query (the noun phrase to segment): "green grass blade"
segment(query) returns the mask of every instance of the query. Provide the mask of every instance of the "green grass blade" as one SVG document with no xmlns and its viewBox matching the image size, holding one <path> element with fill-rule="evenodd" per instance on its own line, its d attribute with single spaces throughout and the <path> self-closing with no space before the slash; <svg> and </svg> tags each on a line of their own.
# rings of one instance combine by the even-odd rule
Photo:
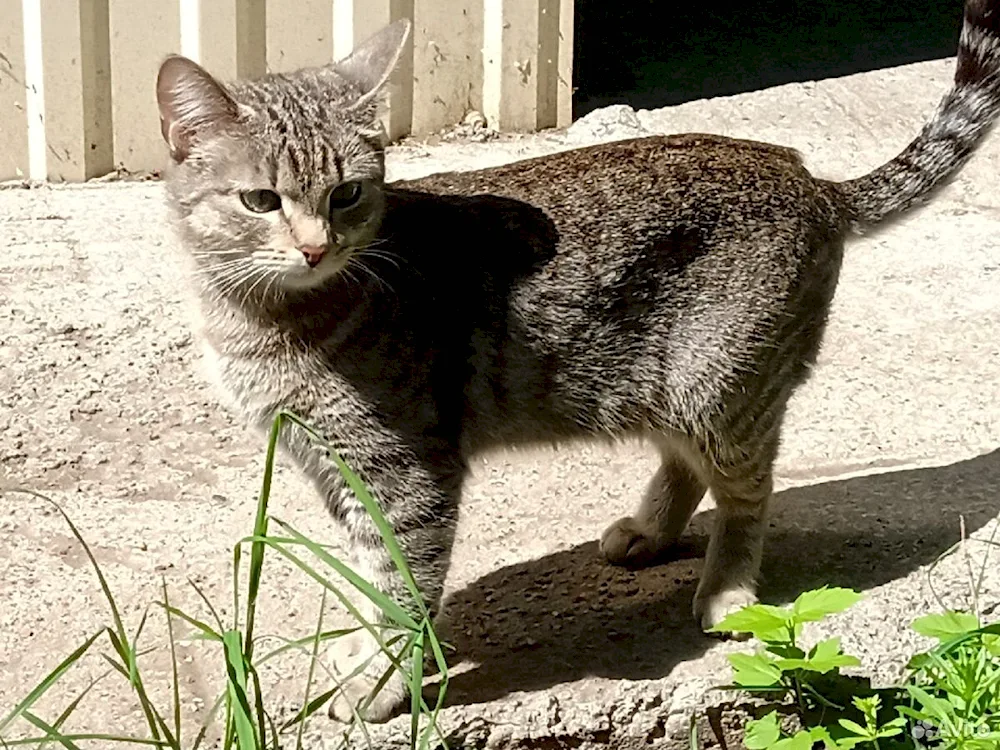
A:
<svg viewBox="0 0 1000 750">
<path fill-rule="evenodd" d="M 102 629 L 90 637 L 80 646 L 61 662 L 19 703 L 14 708 L 0 723 L 0 733 L 14 721 L 33 706 L 63 675 L 69 668 L 79 660 L 90 647 L 105 631 Z"/>
<path fill-rule="evenodd" d="M 440 676 L 440 682 L 436 704 L 430 715 L 430 723 L 425 732 L 424 743 L 429 743 L 431 730 L 437 731 L 443 750 L 448 748 L 446 739 L 438 726 L 438 717 L 443 706 L 449 683 L 449 670 L 442 646 L 429 620 L 426 624 L 426 633 Z"/>
<path fill-rule="evenodd" d="M 138 699 L 148 726 L 154 739 L 159 740 L 161 730 L 167 739 L 169 745 L 172 738 L 166 724 L 149 699 L 137 667 L 137 658 L 135 653 L 127 642 L 122 640 L 115 631 L 107 627 L 105 630 L 122 664 L 117 664 L 107 656 L 103 655 L 129 682 Z"/>
<path fill-rule="evenodd" d="M 254 537 L 261 538 L 266 537 L 268 522 L 267 512 L 277 447 L 283 423 L 283 419 L 280 413 L 273 420 L 268 440 L 263 479 L 258 501 L 253 533 Z M 244 650 L 248 662 L 252 663 L 254 645 L 253 640 L 257 599 L 260 586 L 265 546 L 260 542 L 254 542 L 251 546 L 250 566 L 247 599 L 245 643 Z"/>
<path fill-rule="evenodd" d="M 232 565 L 233 577 L 232 583 L 233 599 L 232 603 L 233 619 L 231 629 L 239 630 L 239 620 L 240 602 L 239 598 L 240 592 L 240 568 L 242 556 L 241 544 L 237 543 L 233 549 L 233 567 Z"/>
<path fill-rule="evenodd" d="M 67 514 L 58 503 L 41 493 L 25 489 L 16 490 L 46 501 L 54 507 L 64 520 L 83 549 L 98 579 L 99 584 L 110 608 L 114 625 L 114 631 L 108 630 L 123 662 L 127 665 L 129 680 L 138 696 L 154 739 L 160 739 L 155 712 L 149 702 L 139 676 L 136 655 L 130 645 L 118 607 L 109 585 L 89 546 L 78 529 Z"/>
<path fill-rule="evenodd" d="M 383 650 L 398 669 L 399 662 L 387 649 L 386 645 L 377 631 L 377 628 L 367 621 L 360 612 L 346 596 L 335 586 L 314 570 L 302 560 L 281 545 L 273 544 L 271 538 L 265 538 L 264 543 L 269 546 L 294 564 L 336 596 L 341 605 L 372 635 L 379 647 Z M 338 565 L 344 565 L 338 561 Z"/>
<path fill-rule="evenodd" d="M 129 647 L 129 654 L 136 654 L 138 650 L 138 642 L 147 620 L 148 616 L 148 606 L 144 611 L 138 627 Z M 137 657 L 132 657 L 130 665 L 130 681 L 134 683 L 138 678 L 138 674 Z"/>
<path fill-rule="evenodd" d="M 213 705 L 210 709 L 198 733 L 192 746 L 191 750 L 198 750 L 202 743 L 206 739 L 209 728 L 214 721 L 216 715 L 226 699 L 227 693 L 225 691 L 219 695 Z"/>
<path fill-rule="evenodd" d="M 36 746 L 40 743 L 50 739 L 58 741 L 68 741 L 72 742 L 95 741 L 119 743 L 165 748 L 169 746 L 162 740 L 137 738 L 133 737 L 122 737 L 97 733 L 79 733 L 77 734 L 59 734 L 54 737 L 40 737 L 24 738 L 13 740 L 7 740 L 3 743 L 8 747 L 25 746 Z"/>
<path fill-rule="evenodd" d="M 232 720 L 239 750 L 257 750 L 258 746 L 247 695 L 247 677 L 240 631 L 227 631 L 223 636 L 223 641 L 226 663 Z"/>
<path fill-rule="evenodd" d="M 144 691 L 137 694 L 146 719 L 154 738 L 160 742 L 159 734 L 162 730 L 164 738 L 163 745 L 173 747 L 178 747 L 177 743 L 165 721 L 149 700 Z M 112 667 L 128 681 L 130 676 L 127 667 L 115 661 L 106 654 L 101 654 L 102 658 L 106 660 Z"/>
<path fill-rule="evenodd" d="M 410 744 L 411 750 L 415 750 L 419 735 L 419 720 L 422 713 L 422 692 L 424 657 L 424 630 L 416 634 L 412 652 L 413 669 L 409 681 L 409 687 L 411 694 L 411 731 Z"/>
<path fill-rule="evenodd" d="M 271 750 L 281 750 L 279 740 L 279 732 L 273 717 L 266 713 L 265 714 L 270 729 L 271 745 Z"/>
<path fill-rule="evenodd" d="M 217 625 L 218 631 L 215 635 L 217 639 L 221 641 L 221 634 L 225 629 L 221 619 L 215 607 L 195 581 L 188 577 L 187 581 L 206 605 Z M 189 622 L 195 622 L 189 619 Z"/>
<path fill-rule="evenodd" d="M 314 555 L 344 578 L 355 588 L 381 609 L 388 618 L 408 630 L 416 631 L 420 628 L 416 620 L 397 603 L 376 588 L 369 582 L 341 561 L 278 518 L 273 520 L 293 537 L 298 544 L 305 547 Z"/>
<path fill-rule="evenodd" d="M 303 707 L 308 707 L 310 699 L 310 693 L 315 674 L 315 669 L 318 659 L 321 640 L 323 622 L 327 601 L 327 591 L 324 587 L 322 593 L 316 629 L 313 641 L 311 655 L 303 698 Z M 302 740 L 309 714 L 303 714 L 296 736 L 296 750 L 302 750 Z"/>
<path fill-rule="evenodd" d="M 128 640 L 122 619 L 114 597 L 107 581 L 89 546 L 78 529 L 60 505 L 53 500 L 39 493 L 31 492 L 37 497 L 47 501 L 58 511 L 83 549 L 98 579 L 100 586 L 109 605 L 114 625 L 114 630 L 123 645 L 127 646 Z M 128 660 L 130 676 L 134 673 L 134 666 L 132 662 L 134 655 L 128 654 L 130 658 Z"/>
<path fill-rule="evenodd" d="M 309 636 L 293 640 L 277 636 L 272 636 L 274 639 L 282 641 L 283 645 L 267 653 L 264 656 L 257 658 L 256 663 L 260 665 L 290 650 L 300 650 L 310 645 L 316 640 L 317 636 Z M 360 625 L 356 627 L 324 631 L 318 635 L 320 641 L 334 640 L 354 633 L 362 629 Z M 324 596 L 326 590 L 324 587 Z"/>
<path fill-rule="evenodd" d="M 194 618 L 175 607 L 165 602 L 160 604 L 168 613 L 183 620 L 197 629 L 209 640 L 216 642 L 222 642 L 222 635 L 214 630 L 206 624 Z"/>
<path fill-rule="evenodd" d="M 310 716 L 318 710 L 334 696 L 339 689 L 339 686 L 332 688 L 321 694 L 311 699 L 291 718 L 286 721 L 280 728 L 283 731 L 298 723 L 304 723 L 304 720 Z"/>
<path fill-rule="evenodd" d="M 39 717 L 29 711 L 25 711 L 22 717 L 37 728 L 45 732 L 48 739 L 44 744 L 47 745 L 50 740 L 58 743 L 68 750 L 80 750 L 79 746 L 71 740 L 61 737 L 57 727 L 49 725 Z"/>
<path fill-rule="evenodd" d="M 75 711 L 79 704 L 95 685 L 111 674 L 111 670 L 108 670 L 103 673 L 91 681 L 63 711 L 52 724 L 52 727 L 58 730 Z M 41 745 L 37 750 L 44 750 L 48 746 L 48 742 Z"/>
<path fill-rule="evenodd" d="M 420 591 L 390 525 L 384 515 L 381 508 L 358 475 L 353 471 L 330 443 L 313 428 L 292 412 L 282 410 L 278 414 L 301 428 L 328 451 L 332 459 L 351 490 L 364 507 L 375 524 L 390 555 L 421 614 L 426 617 L 428 613 Z"/>
<path fill-rule="evenodd" d="M 173 624 L 173 617 L 170 611 L 169 596 L 165 579 L 161 578 L 161 586 L 164 599 L 165 614 L 167 626 L 171 663 L 174 734 L 179 747 L 182 743 L 181 728 L 181 710 L 179 680 L 179 673 Z"/>
<path fill-rule="evenodd" d="M 267 729 L 266 723 L 268 716 L 263 703 L 263 692 L 259 678 L 259 674 L 252 664 L 248 663 L 247 667 L 253 683 L 255 704 L 255 713 L 258 724 L 259 740 L 259 745 L 262 749 L 266 745 Z"/>
</svg>

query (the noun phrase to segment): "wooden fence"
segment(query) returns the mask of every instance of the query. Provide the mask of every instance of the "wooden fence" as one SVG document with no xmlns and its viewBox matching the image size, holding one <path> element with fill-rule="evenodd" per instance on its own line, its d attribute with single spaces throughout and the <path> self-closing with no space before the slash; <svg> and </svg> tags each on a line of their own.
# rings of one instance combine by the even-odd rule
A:
<svg viewBox="0 0 1000 750">
<path fill-rule="evenodd" d="M 153 93 L 157 67 L 166 54 L 177 51 L 198 61 L 221 78 L 246 77 L 330 62 L 347 54 L 354 44 L 393 20 L 405 17 L 414 21 L 412 40 L 397 70 L 386 121 L 391 137 L 429 134 L 460 121 L 471 110 L 483 112 L 490 127 L 510 132 L 568 125 L 571 118 L 573 27 L 573 0 L 0 0 L 0 180 L 18 179 L 80 181 L 122 168 L 133 172 L 161 168 L 165 158 Z"/>
</svg>

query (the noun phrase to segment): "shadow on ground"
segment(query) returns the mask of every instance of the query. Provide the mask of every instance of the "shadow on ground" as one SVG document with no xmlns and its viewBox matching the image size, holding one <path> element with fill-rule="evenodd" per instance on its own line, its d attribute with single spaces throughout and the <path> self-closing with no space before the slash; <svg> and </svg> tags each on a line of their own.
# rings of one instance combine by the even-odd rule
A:
<svg viewBox="0 0 1000 750">
<path fill-rule="evenodd" d="M 515 691 L 534 691 L 589 676 L 632 680 L 662 678 L 679 662 L 699 656 L 713 642 L 697 630 L 690 612 L 711 512 L 696 517 L 678 559 L 643 571 L 617 569 L 602 561 L 595 541 L 491 573 L 451 596 L 444 606 L 443 636 L 458 649 L 458 658 L 480 665 L 454 677 L 448 691 L 449 704 L 473 704 L 497 699 Z M 960 539 L 959 518 L 964 516 L 968 534 L 980 528 L 1000 513 L 1000 450 L 945 467 L 887 473 L 791 489 L 777 494 L 763 569 L 762 600 L 772 603 L 787 603 L 803 590 L 827 584 L 865 590 L 896 580 L 927 564 Z"/>
<path fill-rule="evenodd" d="M 575 0 L 574 113 L 575 118 L 607 104 L 626 103 L 636 108 L 656 108 L 702 98 L 740 93 L 796 81 L 816 80 L 955 55 L 962 14 L 963 0 L 760 0 L 750 3 L 665 3 L 660 0 L 635 0 L 625 3 L 602 0 Z"/>
</svg>

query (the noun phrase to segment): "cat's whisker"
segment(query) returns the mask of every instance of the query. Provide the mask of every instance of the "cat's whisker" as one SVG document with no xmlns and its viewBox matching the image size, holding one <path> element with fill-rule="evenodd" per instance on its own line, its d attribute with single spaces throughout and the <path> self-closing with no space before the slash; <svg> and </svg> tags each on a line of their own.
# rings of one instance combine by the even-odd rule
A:
<svg viewBox="0 0 1000 750">
<path fill-rule="evenodd" d="M 243 255 L 245 251 L 238 249 L 234 249 L 230 250 L 197 250 L 190 253 L 194 256 L 199 257 L 216 257 L 228 255 Z"/>
<path fill-rule="evenodd" d="M 370 245 L 356 252 L 358 256 L 369 255 L 373 257 L 381 259 L 393 264 L 399 270 L 406 261 L 404 257 L 398 253 L 392 251 L 382 250 L 378 248 L 374 248 Z"/>
<path fill-rule="evenodd" d="M 235 269 L 246 265 L 246 260 L 241 258 L 210 266 L 196 268 L 190 271 L 189 275 L 196 277 L 200 276 L 209 277 L 218 277 L 227 274 Z"/>
<path fill-rule="evenodd" d="M 241 306 L 246 304 L 246 302 L 250 299 L 253 292 L 263 279 L 269 280 L 274 277 L 274 274 L 267 269 L 261 268 L 257 268 L 258 276 L 254 282 L 247 288 L 240 302 Z"/>
<path fill-rule="evenodd" d="M 348 262 L 348 266 L 353 265 L 365 272 L 374 279 L 377 284 L 382 287 L 395 294 L 395 291 L 391 285 L 383 279 L 358 256 L 352 256 Z"/>
<path fill-rule="evenodd" d="M 221 261 L 208 263 L 202 262 L 197 266 L 197 270 L 200 271 L 210 272 L 214 269 L 221 269 L 248 262 L 248 259 L 244 257 L 238 257 Z"/>
<path fill-rule="evenodd" d="M 213 291 L 226 288 L 232 283 L 238 284 L 240 279 L 245 271 L 238 272 L 234 272 L 218 277 L 206 277 L 201 280 L 206 288 Z"/>
<path fill-rule="evenodd" d="M 262 293 L 263 298 L 268 299 L 273 293 L 279 300 L 283 299 L 285 295 L 283 287 L 279 284 L 280 274 L 271 274 L 271 275 Z"/>
<path fill-rule="evenodd" d="M 222 282 L 215 286 L 216 293 L 219 298 L 223 298 L 227 297 L 237 289 L 253 277 L 255 270 L 250 264 L 248 267 L 240 269 L 226 276 Z"/>
<path fill-rule="evenodd" d="M 367 298 L 367 291 L 365 287 L 353 273 L 350 268 L 350 261 L 340 270 L 340 272 L 348 282 L 352 283 L 362 290 Z"/>
<path fill-rule="evenodd" d="M 241 263 L 214 273 L 210 272 L 205 274 L 206 280 L 221 283 L 225 282 L 232 278 L 237 277 L 247 272 L 251 266 L 247 263 Z"/>
</svg>

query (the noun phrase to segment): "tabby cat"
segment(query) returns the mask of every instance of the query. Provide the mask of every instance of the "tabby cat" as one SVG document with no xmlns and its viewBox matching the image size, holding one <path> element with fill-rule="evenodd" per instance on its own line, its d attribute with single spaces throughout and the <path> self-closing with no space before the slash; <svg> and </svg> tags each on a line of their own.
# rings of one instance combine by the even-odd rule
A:
<svg viewBox="0 0 1000 750">
<path fill-rule="evenodd" d="M 817 358 L 848 235 L 876 227 L 923 200 L 966 162 L 1000 111 L 1000 0 L 968 0 L 953 86 L 920 134 L 900 155 L 865 176 L 841 182 L 813 178 L 789 148 L 702 134 L 651 137 L 578 149 L 490 169 L 384 183 L 384 133 L 379 124 L 379 97 L 409 35 L 409 22 L 392 23 L 335 65 L 223 84 L 184 56 L 164 60 L 155 89 L 171 164 L 165 185 L 176 228 L 197 266 L 205 352 L 234 410 L 264 428 L 278 409 L 291 409 L 316 426 L 371 488 L 391 523 L 432 611 L 438 607 L 454 538 L 460 495 L 473 455 L 501 446 L 641 436 L 659 448 L 663 460 L 635 515 L 615 521 L 602 536 L 601 551 L 613 564 L 645 565 L 668 553 L 708 488 L 718 507 L 693 612 L 704 628 L 754 600 L 774 464 L 787 403 Z M 299 463 L 349 537 L 357 570 L 384 591 L 405 601 L 404 588 L 372 524 L 323 449 L 297 430 L 289 430 L 283 446 Z M 385 720 L 401 705 L 406 689 L 397 673 L 376 696 L 369 696 L 389 661 L 378 654 L 333 699 L 330 715 L 348 721 L 356 705 L 368 720 Z M 341 643 L 335 665 L 345 675 L 378 650 L 364 631 Z"/>
</svg>

